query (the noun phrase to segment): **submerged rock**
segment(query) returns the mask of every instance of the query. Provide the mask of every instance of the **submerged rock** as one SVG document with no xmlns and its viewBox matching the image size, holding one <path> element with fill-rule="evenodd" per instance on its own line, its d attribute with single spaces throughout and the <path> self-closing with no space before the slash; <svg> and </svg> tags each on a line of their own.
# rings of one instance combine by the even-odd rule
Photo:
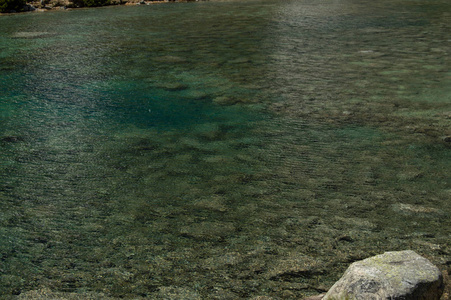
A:
<svg viewBox="0 0 451 300">
<path fill-rule="evenodd" d="M 35 31 L 37 32 L 31 31 L 33 32 L 17 32 L 12 35 L 14 37 L 12 38 L 17 38 L 30 39 L 46 37 L 52 35 L 48 32 L 41 32 Z"/>
<path fill-rule="evenodd" d="M 229 106 L 239 104 L 250 104 L 258 102 L 254 99 L 244 97 L 226 96 L 219 96 L 213 99 L 213 103 L 218 104 L 216 105 Z"/>
<path fill-rule="evenodd" d="M 234 233 L 236 229 L 232 223 L 226 222 L 200 222 L 202 223 L 197 223 L 181 228 L 180 232 L 182 236 L 184 236 L 202 240 L 208 240 L 219 241 L 224 239 L 228 236 Z"/>
<path fill-rule="evenodd" d="M 191 289 L 186 287 L 164 286 L 165 287 L 160 287 L 158 293 L 155 295 L 157 299 L 167 299 L 165 300 L 179 299 L 194 300 L 201 299 L 200 295 L 195 291 Z"/>
<path fill-rule="evenodd" d="M 324 271 L 321 266 L 321 263 L 315 259 L 311 257 L 294 253 L 288 256 L 288 257 L 277 260 L 275 265 L 266 275 L 269 279 L 274 280 L 291 280 L 292 278 L 309 277 L 315 276 L 323 273 Z"/>
<path fill-rule="evenodd" d="M 408 215 L 425 216 L 430 215 L 441 216 L 442 212 L 436 208 L 410 204 L 404 203 L 401 203 L 393 205 L 393 210 L 399 213 L 400 213 Z"/>
<path fill-rule="evenodd" d="M 160 56 L 153 59 L 156 61 L 166 63 L 185 63 L 188 61 L 184 58 L 179 56 L 168 55 L 164 55 L 166 56 Z"/>
<path fill-rule="evenodd" d="M 165 82 L 155 85 L 159 88 L 161 88 L 167 91 L 180 91 L 188 89 L 189 87 L 188 85 L 181 83 L 174 83 L 168 82 Z"/>
<path fill-rule="evenodd" d="M 107 300 L 112 299 L 103 293 L 91 292 L 81 292 L 77 293 L 73 292 L 55 292 L 47 288 L 41 288 L 41 289 L 24 292 L 19 295 L 15 299 L 21 300 L 40 299 L 54 299 L 77 300 L 83 299 L 88 300 Z"/>
<path fill-rule="evenodd" d="M 184 95 L 185 97 L 190 99 L 193 100 L 203 100 L 209 98 L 209 97 L 208 93 L 204 92 L 205 91 L 195 90 L 193 90 L 195 89 L 187 91 Z"/>
<path fill-rule="evenodd" d="M 443 278 L 440 270 L 425 258 L 412 251 L 408 251 L 389 252 L 362 260 L 354 263 L 348 268 L 341 279 L 335 283 L 322 300 L 343 299 L 353 299 L 360 300 L 371 299 L 414 300 L 425 299 L 432 300 L 439 299 L 443 292 Z"/>
<path fill-rule="evenodd" d="M 12 143 L 23 142 L 25 139 L 23 137 L 19 136 L 9 135 L 10 136 L 6 136 L 0 137 L 0 141 L 3 142 L 8 143 Z"/>
<path fill-rule="evenodd" d="M 229 105 L 233 105 L 241 102 L 240 99 L 236 98 L 237 97 L 220 96 L 215 98 L 214 97 L 213 101 L 215 104 L 227 106 Z"/>
</svg>

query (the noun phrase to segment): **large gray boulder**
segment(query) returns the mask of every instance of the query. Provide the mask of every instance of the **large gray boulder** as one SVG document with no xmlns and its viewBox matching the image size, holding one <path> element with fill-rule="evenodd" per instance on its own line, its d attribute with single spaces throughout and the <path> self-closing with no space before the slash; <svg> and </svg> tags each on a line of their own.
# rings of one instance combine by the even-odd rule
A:
<svg viewBox="0 0 451 300">
<path fill-rule="evenodd" d="M 407 250 L 408 251 L 389 252 L 362 260 L 351 264 L 340 280 L 336 282 L 324 297 L 323 300 L 355 300 L 382 300 L 386 299 L 395 300 L 438 300 L 442 294 L 444 287 L 442 274 L 438 268 L 425 258 L 417 254 L 413 251 Z"/>
</svg>

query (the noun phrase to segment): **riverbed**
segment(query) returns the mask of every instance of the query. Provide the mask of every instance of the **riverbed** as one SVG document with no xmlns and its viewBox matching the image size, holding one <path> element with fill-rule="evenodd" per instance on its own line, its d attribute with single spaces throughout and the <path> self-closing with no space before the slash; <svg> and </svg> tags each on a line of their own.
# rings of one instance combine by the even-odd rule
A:
<svg viewBox="0 0 451 300">
<path fill-rule="evenodd" d="M 325 292 L 339 278 L 351 262 L 388 251 L 411 249 L 428 258 L 443 271 L 450 271 L 451 251 L 451 189 L 450 184 L 451 154 L 450 4 L 447 0 L 415 1 L 268 1 L 180 3 L 67 10 L 1 16 L 0 25 L 0 295 L 6 299 L 27 299 L 45 294 L 68 299 L 250 299 L 260 296 L 293 299 Z"/>
</svg>

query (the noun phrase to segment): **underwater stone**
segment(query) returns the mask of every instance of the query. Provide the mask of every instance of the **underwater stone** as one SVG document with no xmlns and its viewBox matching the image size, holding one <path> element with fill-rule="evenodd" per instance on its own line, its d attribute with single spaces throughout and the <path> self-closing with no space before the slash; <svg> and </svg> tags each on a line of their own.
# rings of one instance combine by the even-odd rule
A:
<svg viewBox="0 0 451 300">
<path fill-rule="evenodd" d="M 221 96 L 214 98 L 213 101 L 215 104 L 227 106 L 229 105 L 233 105 L 238 103 L 241 102 L 240 99 L 233 97 L 224 96 Z"/>
<path fill-rule="evenodd" d="M 224 136 L 226 134 L 217 124 L 213 124 L 209 123 L 210 124 L 203 124 L 199 125 L 194 128 L 193 133 L 197 136 L 202 140 L 206 140 L 210 141 L 221 140 Z"/>
<path fill-rule="evenodd" d="M 186 97 L 192 100 L 203 100 L 209 97 L 209 95 L 205 92 L 198 90 L 189 90 L 189 91 L 185 93 L 185 97 Z"/>
<path fill-rule="evenodd" d="M 5 137 L 1 137 L 0 140 L 1 142 L 12 143 L 23 142 L 24 140 L 24 138 L 20 136 L 3 136 Z"/>
<path fill-rule="evenodd" d="M 13 34 L 13 38 L 21 38 L 28 39 L 39 38 L 47 36 L 51 35 L 50 34 L 49 32 L 17 32 Z"/>
<path fill-rule="evenodd" d="M 323 273 L 324 271 L 322 268 L 321 262 L 317 260 L 312 257 L 304 255 L 297 253 L 289 253 L 288 256 L 275 261 L 274 267 L 267 272 L 266 277 L 271 280 L 291 280 L 292 278 L 307 277 L 315 276 Z"/>
<path fill-rule="evenodd" d="M 41 299 L 74 299 L 72 300 L 81 299 L 88 299 L 105 300 L 112 299 L 103 293 L 91 292 L 55 292 L 47 288 L 40 288 L 42 289 L 27 291 L 28 292 L 23 292 L 14 299 L 20 300 Z"/>
<path fill-rule="evenodd" d="M 222 196 L 216 195 L 213 196 L 205 199 L 201 199 L 193 203 L 193 207 L 197 209 L 201 209 L 219 212 L 224 212 L 228 210 L 225 200 Z"/>
<path fill-rule="evenodd" d="M 444 287 L 442 274 L 438 268 L 425 258 L 410 250 L 404 251 L 388 252 L 353 263 L 346 271 L 340 280 L 335 283 L 322 300 L 343 299 L 354 299 L 358 300 L 371 299 L 414 300 L 425 299 L 432 300 L 439 299 L 443 292 Z"/>
<path fill-rule="evenodd" d="M 184 63 L 188 61 L 185 58 L 177 56 L 169 55 L 165 55 L 167 56 L 160 56 L 153 59 L 156 61 L 166 63 Z"/>
<path fill-rule="evenodd" d="M 204 240 L 213 240 L 217 241 L 222 240 L 227 236 L 231 235 L 236 229 L 232 223 L 226 222 L 202 222 L 200 223 L 192 224 L 192 225 L 181 228 L 180 232 L 182 236 L 190 237 L 192 238 Z"/>
<path fill-rule="evenodd" d="M 393 209 L 397 212 L 401 212 L 401 213 L 410 215 L 429 214 L 434 214 L 438 216 L 442 215 L 441 214 L 440 210 L 436 209 L 436 208 L 417 205 L 408 204 L 404 203 L 401 203 L 393 205 Z"/>
<path fill-rule="evenodd" d="M 159 88 L 161 88 L 167 91 L 180 91 L 188 89 L 189 87 L 188 85 L 181 83 L 175 83 L 166 82 L 156 85 Z"/>
<path fill-rule="evenodd" d="M 196 300 L 200 300 L 201 298 L 199 294 L 193 290 L 189 288 L 185 287 L 165 286 L 164 287 L 160 287 L 158 293 L 155 295 L 157 299 L 175 300 L 177 299 Z"/>
<path fill-rule="evenodd" d="M 249 104 L 255 103 L 259 102 L 255 99 L 243 97 L 227 96 L 218 96 L 212 100 L 215 104 L 223 106 L 229 106 L 239 104 Z"/>
</svg>

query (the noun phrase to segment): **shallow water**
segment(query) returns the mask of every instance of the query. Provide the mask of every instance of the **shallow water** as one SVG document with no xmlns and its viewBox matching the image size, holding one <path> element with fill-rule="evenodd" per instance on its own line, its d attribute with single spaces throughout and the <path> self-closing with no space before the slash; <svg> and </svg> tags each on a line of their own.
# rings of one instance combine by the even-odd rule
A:
<svg viewBox="0 0 451 300">
<path fill-rule="evenodd" d="M 416 1 L 346 1 L 342 2 L 282 1 L 209 2 L 131 7 L 114 7 L 1 16 L 0 23 L 0 296 L 25 299 L 44 295 L 72 299 L 130 298 L 199 299 L 238 299 L 264 295 L 279 298 L 297 298 L 327 290 L 351 262 L 386 251 L 412 249 L 425 256 L 443 270 L 449 270 L 451 262 L 450 179 L 451 78 L 449 68 L 450 4 L 446 0 Z"/>
</svg>

